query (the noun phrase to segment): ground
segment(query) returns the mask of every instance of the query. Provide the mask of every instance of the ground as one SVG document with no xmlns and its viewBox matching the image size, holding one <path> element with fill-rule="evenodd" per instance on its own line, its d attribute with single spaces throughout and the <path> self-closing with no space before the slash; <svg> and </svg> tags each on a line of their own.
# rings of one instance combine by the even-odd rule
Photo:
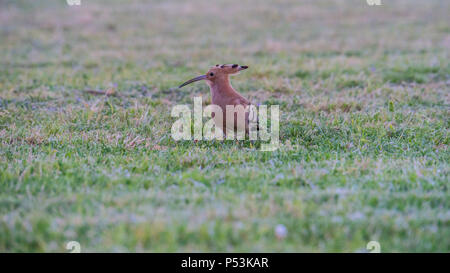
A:
<svg viewBox="0 0 450 273">
<path fill-rule="evenodd" d="M 382 0 L 382 6 L 368 6 L 365 0 L 313 1 L 284 0 L 196 1 L 81 1 L 81 6 L 69 6 L 63 1 L 2 0 L 0 4 L 0 252 L 66 251 L 66 243 L 73 240 L 80 242 L 82 252 L 99 251 L 148 251 L 152 252 L 191 251 L 362 252 L 370 240 L 379 241 L 382 252 L 450 252 L 449 132 L 450 78 L 450 48 L 449 1 L 427 0 Z M 169 130 L 176 119 L 170 116 L 171 108 L 179 103 L 193 106 L 193 96 L 202 96 L 206 105 L 211 101 L 208 86 L 202 81 L 177 90 L 182 82 L 206 72 L 210 66 L 223 63 L 249 65 L 249 69 L 232 78 L 232 85 L 255 104 L 280 105 L 280 148 L 273 152 L 260 152 L 261 142 L 173 141 Z M 88 90 L 108 91 L 112 96 L 91 95 Z M 287 231 L 286 236 L 276 236 L 276 226 Z"/>
</svg>

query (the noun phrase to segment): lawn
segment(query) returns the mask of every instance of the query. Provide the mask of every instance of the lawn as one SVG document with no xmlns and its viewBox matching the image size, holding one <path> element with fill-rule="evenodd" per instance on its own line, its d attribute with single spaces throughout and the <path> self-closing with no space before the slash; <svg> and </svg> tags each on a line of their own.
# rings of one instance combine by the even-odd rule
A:
<svg viewBox="0 0 450 273">
<path fill-rule="evenodd" d="M 80 243 L 82 252 L 114 251 L 141 252 L 222 252 L 226 251 L 287 252 L 364 252 L 369 241 L 379 241 L 382 252 L 450 252 L 449 130 L 450 120 L 450 2 L 434 0 L 382 0 L 383 6 L 368 6 L 365 0 L 314 1 L 282 0 L 259 1 L 255 0 L 125 1 L 81 0 L 81 6 L 69 6 L 63 1 L 2 0 L 0 4 L 0 252 L 66 252 L 66 243 L 74 240 Z M 172 124 L 171 109 L 178 104 L 193 106 L 193 97 L 202 95 L 205 105 L 212 101 L 207 84 L 200 82 L 178 89 L 178 85 L 207 71 L 210 66 L 224 63 L 248 65 L 249 69 L 232 78 L 233 86 L 254 104 L 280 105 L 280 148 L 272 152 L 260 152 L 261 141 L 174 141 L 170 134 Z M 88 90 L 108 91 L 112 96 L 92 94 Z M 276 227 L 284 227 L 288 233 L 277 237 Z"/>
</svg>

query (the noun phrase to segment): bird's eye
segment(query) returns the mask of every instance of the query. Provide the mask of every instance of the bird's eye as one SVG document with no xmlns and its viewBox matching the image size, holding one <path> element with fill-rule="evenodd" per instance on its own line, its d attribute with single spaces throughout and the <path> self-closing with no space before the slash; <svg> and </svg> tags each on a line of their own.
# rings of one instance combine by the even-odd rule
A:
<svg viewBox="0 0 450 273">
<path fill-rule="evenodd" d="M 211 72 L 210 75 L 211 77 L 214 76 L 214 73 Z"/>
</svg>

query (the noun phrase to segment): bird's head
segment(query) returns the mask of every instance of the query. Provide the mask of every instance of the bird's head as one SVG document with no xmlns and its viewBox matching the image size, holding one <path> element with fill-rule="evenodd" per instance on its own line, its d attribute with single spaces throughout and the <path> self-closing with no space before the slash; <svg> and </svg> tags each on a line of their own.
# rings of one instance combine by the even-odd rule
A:
<svg viewBox="0 0 450 273">
<path fill-rule="evenodd" d="M 228 77 L 229 75 L 238 74 L 239 72 L 248 68 L 248 66 L 243 66 L 236 64 L 225 64 L 221 65 L 217 64 L 209 69 L 207 73 L 204 75 L 199 76 L 191 79 L 180 85 L 179 88 L 180 88 L 191 83 L 202 80 L 206 80 L 209 85 L 211 85 L 218 81 L 228 81 Z"/>
</svg>

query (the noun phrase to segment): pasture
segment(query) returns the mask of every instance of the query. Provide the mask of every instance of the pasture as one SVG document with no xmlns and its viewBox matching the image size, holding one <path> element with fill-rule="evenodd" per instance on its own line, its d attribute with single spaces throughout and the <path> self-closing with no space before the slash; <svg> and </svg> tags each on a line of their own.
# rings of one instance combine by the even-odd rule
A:
<svg viewBox="0 0 450 273">
<path fill-rule="evenodd" d="M 448 252 L 450 248 L 449 136 L 450 88 L 450 1 L 382 0 L 383 6 L 368 6 L 365 0 L 310 1 L 284 0 L 153 1 L 81 0 L 81 6 L 68 6 L 65 1 L 2 0 L 0 4 L 0 252 L 65 252 L 66 243 L 74 240 L 80 243 L 82 252 L 115 251 L 138 252 L 226 252 L 365 252 L 367 242 L 375 240 L 381 243 L 381 252 Z M 206 72 L 210 66 L 223 63 L 247 64 L 250 68 L 231 78 L 233 87 L 255 103 L 280 106 L 280 148 L 272 152 L 259 151 L 260 142 L 237 141 L 174 141 L 169 133 L 172 125 L 171 108 L 179 104 L 193 105 L 193 96 L 202 96 L 206 105 L 211 99 L 207 84 L 201 82 L 177 89 L 182 82 Z M 277 237 L 276 226 L 285 227 L 287 234 Z M 106 91 L 110 96 L 94 94 L 88 90 Z"/>
</svg>

